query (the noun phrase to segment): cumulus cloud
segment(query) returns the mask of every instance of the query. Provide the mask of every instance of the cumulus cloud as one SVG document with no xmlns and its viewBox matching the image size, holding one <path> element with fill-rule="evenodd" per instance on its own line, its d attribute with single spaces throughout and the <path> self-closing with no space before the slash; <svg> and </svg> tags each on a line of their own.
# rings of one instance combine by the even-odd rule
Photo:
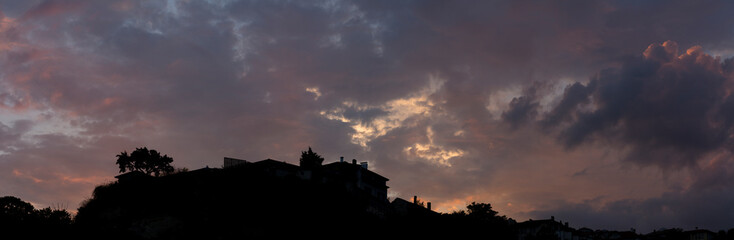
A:
<svg viewBox="0 0 734 240">
<path fill-rule="evenodd" d="M 567 86 L 555 107 L 545 113 L 537 123 L 545 133 L 557 137 L 568 151 L 572 152 L 589 147 L 610 147 L 621 154 L 617 156 L 623 162 L 645 167 L 649 166 L 668 172 L 666 179 L 672 184 L 672 175 L 685 176 L 683 181 L 670 185 L 659 195 L 640 198 L 621 198 L 606 194 L 574 201 L 564 201 L 527 212 L 527 216 L 534 218 L 546 218 L 551 215 L 563 217 L 577 227 L 605 228 L 619 230 L 637 228 L 644 232 L 663 227 L 680 227 L 688 229 L 705 225 L 714 230 L 731 228 L 726 223 L 734 220 L 731 207 L 723 203 L 731 200 L 734 195 L 730 184 L 732 151 L 731 88 L 734 80 L 729 69 L 732 59 L 725 59 L 707 54 L 701 46 L 693 46 L 682 52 L 676 42 L 667 41 L 661 44 L 650 44 L 639 56 L 625 60 L 621 66 L 600 71 L 586 83 L 576 82 Z M 594 180 L 599 173 L 592 173 L 587 166 L 571 176 Z"/>
<path fill-rule="evenodd" d="M 704 53 L 700 46 L 691 47 L 681 54 L 678 53 L 678 45 L 674 42 L 668 41 L 662 44 L 652 44 L 646 49 L 641 57 L 626 61 L 622 67 L 604 70 L 594 77 L 586 85 L 577 83 L 568 87 L 560 104 L 547 115 L 542 124 L 547 126 L 561 126 L 560 135 L 566 146 L 572 148 L 595 139 L 610 141 L 617 144 L 622 148 L 630 148 L 627 160 L 644 165 L 655 165 L 663 168 L 690 166 L 711 151 L 727 149 L 730 145 L 731 122 L 728 117 L 731 111 L 727 106 L 732 79 L 725 74 L 725 65 L 722 60 Z M 590 102 L 594 105 L 589 109 L 581 106 Z M 563 121 L 569 125 L 562 126 Z"/>
</svg>

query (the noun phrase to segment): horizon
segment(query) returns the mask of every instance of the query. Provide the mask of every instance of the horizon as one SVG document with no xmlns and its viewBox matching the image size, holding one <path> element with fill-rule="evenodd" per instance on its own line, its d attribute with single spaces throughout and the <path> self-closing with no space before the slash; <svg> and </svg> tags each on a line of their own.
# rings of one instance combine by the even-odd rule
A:
<svg viewBox="0 0 734 240">
<path fill-rule="evenodd" d="M 114 155 L 145 146 L 172 157 L 174 168 L 220 167 L 223 156 L 249 160 L 275 159 L 296 164 L 301 151 L 310 147 L 330 162 L 345 158 L 368 162 L 370 170 L 390 179 L 388 196 L 409 199 L 415 195 L 432 202 L 433 209 L 447 213 L 465 208 L 471 202 L 490 203 L 498 213 L 517 220 L 557 218 L 576 228 L 651 231 L 662 228 L 726 230 L 734 227 L 734 178 L 734 28 L 734 2 L 696 3 L 685 1 L 572 1 L 568 2 L 492 1 L 447 2 L 435 1 L 364 1 L 330 0 L 302 2 L 276 1 L 160 1 L 116 0 L 112 1 L 0 0 L 0 196 L 15 196 L 38 207 L 63 206 L 74 212 L 98 185 L 111 182 L 119 174 Z"/>
</svg>

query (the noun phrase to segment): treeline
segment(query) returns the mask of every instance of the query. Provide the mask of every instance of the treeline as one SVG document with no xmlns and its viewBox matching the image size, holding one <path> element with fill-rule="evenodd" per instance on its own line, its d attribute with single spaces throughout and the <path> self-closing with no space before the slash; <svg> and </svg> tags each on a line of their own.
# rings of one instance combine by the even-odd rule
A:
<svg viewBox="0 0 734 240">
<path fill-rule="evenodd" d="M 73 230 L 71 214 L 65 210 L 61 209 L 53 209 L 49 208 L 37 209 L 31 204 L 13 196 L 0 197 L 0 239 L 38 239 L 50 237 L 66 236 L 70 236 Z"/>
</svg>

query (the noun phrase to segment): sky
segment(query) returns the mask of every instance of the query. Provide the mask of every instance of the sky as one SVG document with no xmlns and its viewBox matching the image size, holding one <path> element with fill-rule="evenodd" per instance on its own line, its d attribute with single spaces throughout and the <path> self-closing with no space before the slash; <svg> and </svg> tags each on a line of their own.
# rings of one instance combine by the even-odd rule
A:
<svg viewBox="0 0 734 240">
<path fill-rule="evenodd" d="M 40 207 L 58 206 L 73 210 L 90 197 L 95 186 L 111 182 L 118 173 L 115 155 L 144 146 L 171 156 L 177 168 L 221 167 L 224 156 L 256 161 L 270 158 L 297 164 L 300 153 L 310 146 L 330 163 L 342 158 L 369 162 L 369 169 L 389 178 L 389 197 L 409 199 L 415 194 L 441 212 L 457 211 L 472 202 L 490 203 L 497 212 L 520 221 L 554 217 L 575 227 L 646 232 L 661 228 L 707 228 L 715 231 L 734 228 L 734 100 L 734 2 L 662 1 L 346 1 L 130 0 L 86 1 L 0 0 L 0 195 L 13 195 Z"/>
</svg>

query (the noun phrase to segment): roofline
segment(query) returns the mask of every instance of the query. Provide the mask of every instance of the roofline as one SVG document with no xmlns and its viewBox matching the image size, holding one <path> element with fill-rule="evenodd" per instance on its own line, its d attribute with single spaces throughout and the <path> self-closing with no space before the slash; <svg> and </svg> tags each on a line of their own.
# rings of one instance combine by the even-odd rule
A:
<svg viewBox="0 0 734 240">
<path fill-rule="evenodd" d="M 333 163 L 329 163 L 322 166 L 326 167 L 325 166 L 340 164 L 345 164 L 350 166 L 361 167 L 360 165 L 356 165 L 352 163 L 344 162 L 331 162 Z M 362 168 L 362 169 L 375 175 L 385 180 L 385 181 L 389 181 L 389 179 L 377 173 L 365 168 Z"/>
</svg>

